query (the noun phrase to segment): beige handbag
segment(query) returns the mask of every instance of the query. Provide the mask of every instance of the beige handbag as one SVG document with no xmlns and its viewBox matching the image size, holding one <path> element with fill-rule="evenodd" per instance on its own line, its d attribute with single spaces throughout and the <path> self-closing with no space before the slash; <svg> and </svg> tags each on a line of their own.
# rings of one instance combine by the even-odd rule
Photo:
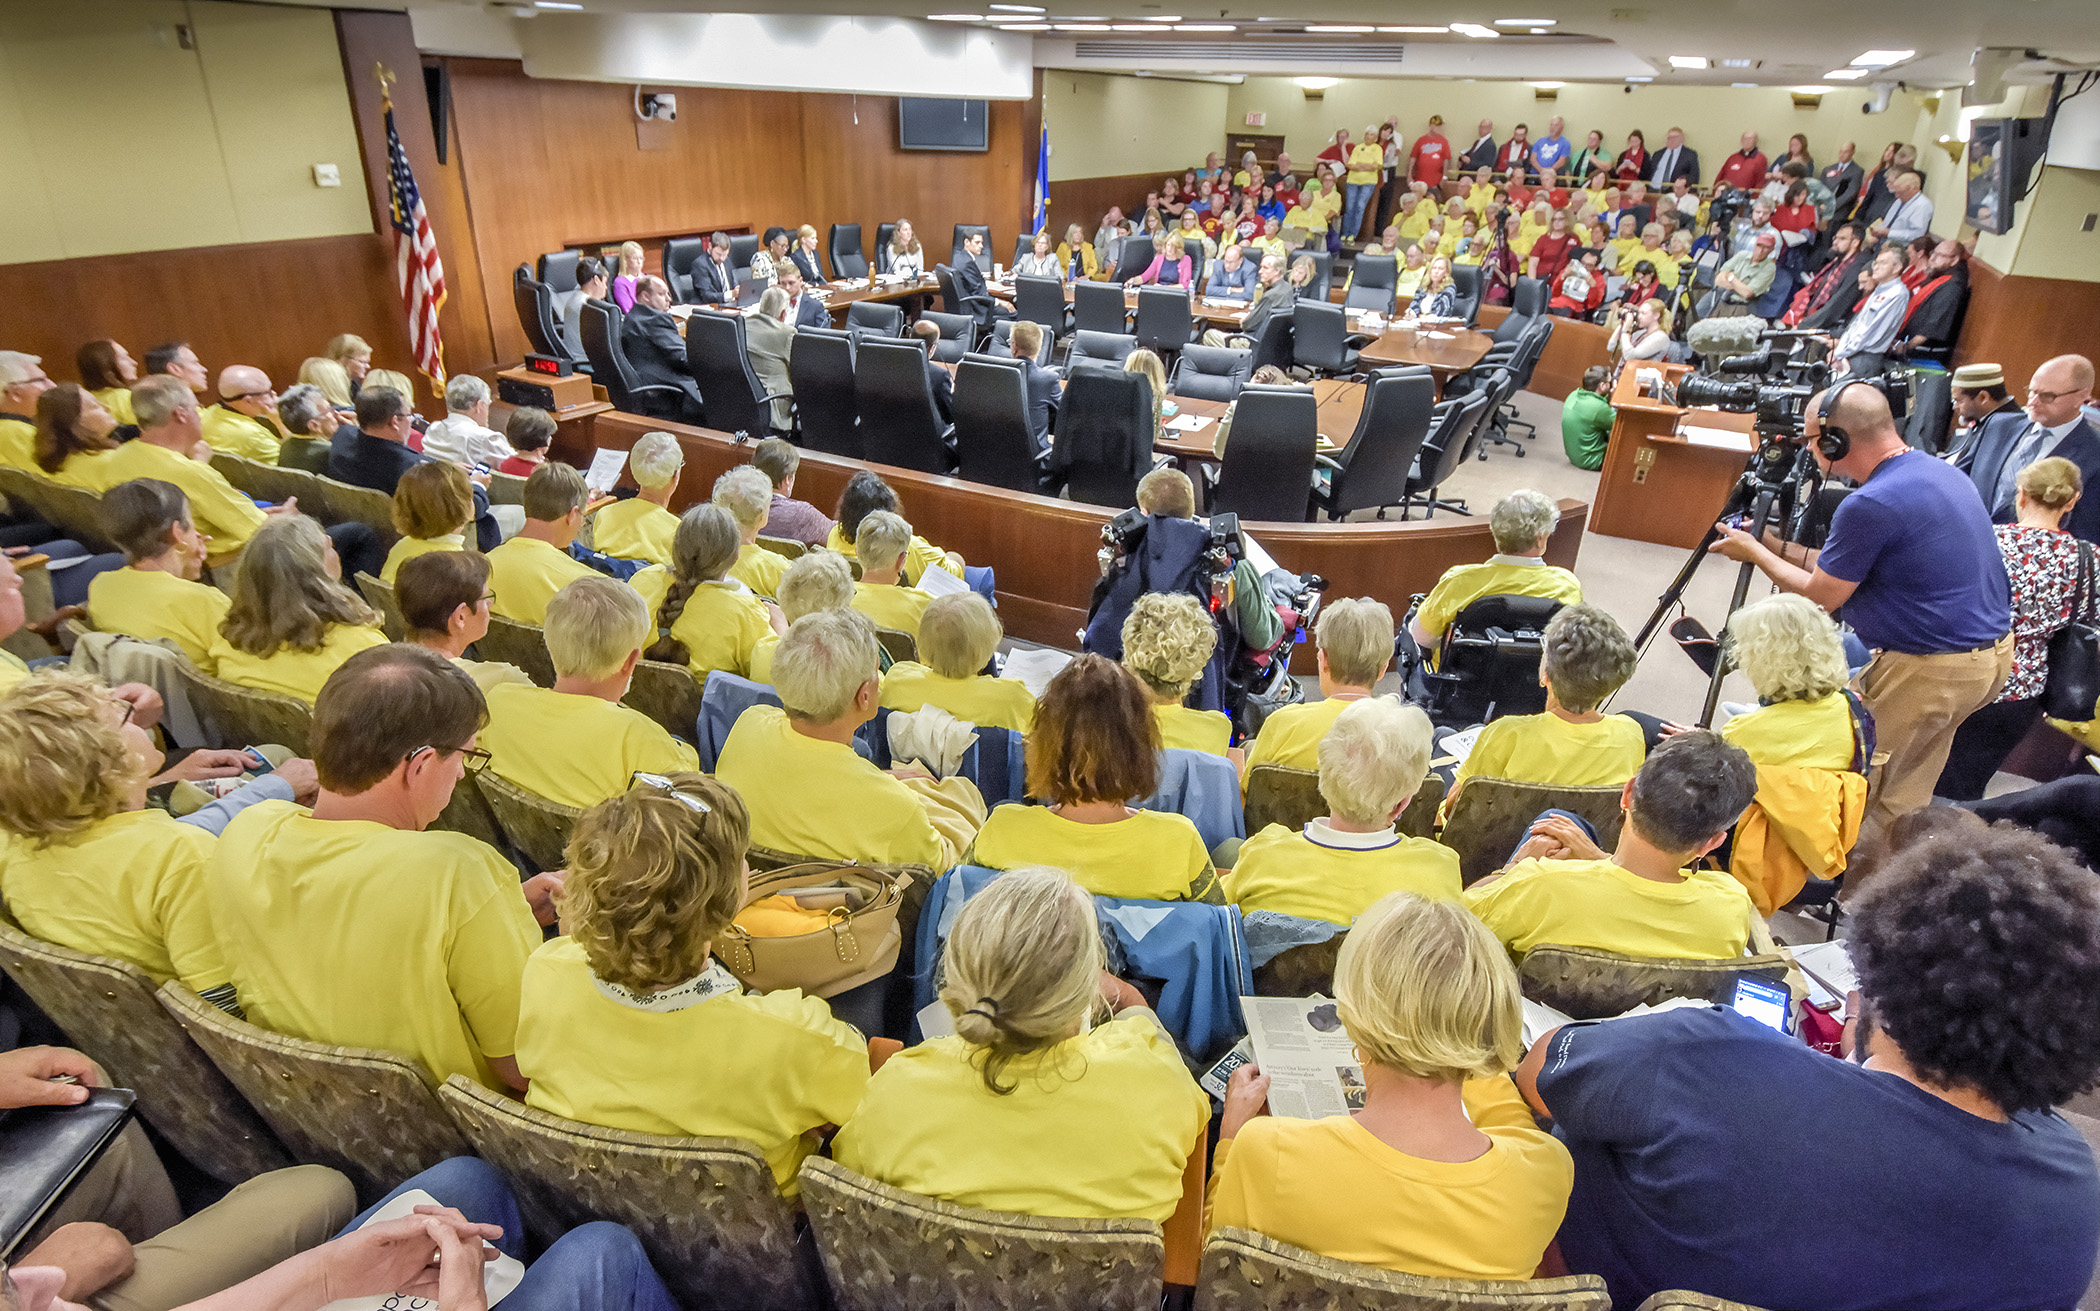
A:
<svg viewBox="0 0 2100 1311">
<path fill-rule="evenodd" d="M 844 889 L 840 892 L 813 892 L 795 899 L 830 913 L 830 923 L 822 930 L 791 936 L 755 936 L 732 923 L 715 940 L 712 953 L 746 988 L 763 993 L 795 987 L 810 995 L 827 998 L 887 974 L 896 964 L 903 940 L 898 919 L 906 876 L 891 870 L 842 862 L 811 862 L 751 875 L 747 904 L 776 895 L 796 896 L 796 889 Z"/>
</svg>

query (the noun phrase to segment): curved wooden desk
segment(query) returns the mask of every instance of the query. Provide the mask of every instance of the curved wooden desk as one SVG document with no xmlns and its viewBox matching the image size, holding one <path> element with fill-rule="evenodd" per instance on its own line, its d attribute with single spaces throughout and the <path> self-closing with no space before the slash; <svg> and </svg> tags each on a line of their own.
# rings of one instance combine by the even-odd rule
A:
<svg viewBox="0 0 2100 1311">
<path fill-rule="evenodd" d="M 858 462 L 803 449 L 795 496 L 830 512 L 854 471 L 871 468 L 895 488 L 915 532 L 975 564 L 995 567 L 1002 622 L 1015 637 L 1068 649 L 1075 647 L 1099 573 L 1100 529 L 1124 507 L 1107 508 L 1007 490 L 885 465 Z M 1495 550 L 1485 515 L 1406 522 L 1248 523 L 1244 527 L 1284 568 L 1329 579 L 1331 597 L 1370 596 L 1386 602 L 1399 621 L 1413 594 L 1427 591 L 1453 565 L 1485 561 Z M 706 501 L 719 474 L 749 461 L 751 446 L 716 430 L 669 423 L 617 411 L 596 418 L 595 442 L 606 449 L 628 449 L 647 431 L 667 431 L 679 437 L 687 462 L 671 507 L 678 511 Z M 1545 553 L 1549 563 L 1573 568 L 1590 511 L 1584 501 L 1561 500 L 1561 519 Z M 553 455 L 584 468 L 590 463 L 590 450 L 558 441 Z M 1311 668 L 1309 644 L 1299 659 Z"/>
</svg>

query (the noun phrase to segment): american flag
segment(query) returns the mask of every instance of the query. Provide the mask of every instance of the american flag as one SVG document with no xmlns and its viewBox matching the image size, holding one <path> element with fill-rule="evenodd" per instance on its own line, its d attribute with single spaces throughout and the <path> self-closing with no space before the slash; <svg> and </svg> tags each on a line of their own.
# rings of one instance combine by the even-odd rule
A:
<svg viewBox="0 0 2100 1311">
<path fill-rule="evenodd" d="M 446 379 L 438 314 L 446 299 L 444 276 L 436 241 L 408 160 L 396 130 L 393 107 L 389 98 L 384 105 L 389 165 L 389 205 L 397 258 L 397 279 L 407 318 L 413 356 L 418 370 L 428 378 L 434 390 L 442 392 Z"/>
</svg>

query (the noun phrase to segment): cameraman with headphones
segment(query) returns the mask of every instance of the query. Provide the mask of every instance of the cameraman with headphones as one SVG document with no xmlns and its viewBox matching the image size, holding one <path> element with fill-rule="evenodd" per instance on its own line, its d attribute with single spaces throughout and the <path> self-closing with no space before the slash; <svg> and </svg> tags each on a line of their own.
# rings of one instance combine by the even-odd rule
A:
<svg viewBox="0 0 2100 1311">
<path fill-rule="evenodd" d="M 1789 561 L 1784 542 L 1768 544 L 1726 524 L 1711 550 L 1762 570 L 1780 590 L 1802 594 L 1848 623 L 1874 655 L 1858 680 L 1887 761 L 1874 778 L 1866 826 L 1877 833 L 1896 816 L 1927 805 L 1959 723 L 1994 698 L 2010 673 L 2012 647 L 2009 583 L 1987 510 L 1969 477 L 1944 461 L 1906 446 L 1883 392 L 1867 381 L 1843 381 L 1811 398 L 1803 427 L 1821 468 L 1858 484 L 1836 511 L 1821 555 Z"/>
</svg>

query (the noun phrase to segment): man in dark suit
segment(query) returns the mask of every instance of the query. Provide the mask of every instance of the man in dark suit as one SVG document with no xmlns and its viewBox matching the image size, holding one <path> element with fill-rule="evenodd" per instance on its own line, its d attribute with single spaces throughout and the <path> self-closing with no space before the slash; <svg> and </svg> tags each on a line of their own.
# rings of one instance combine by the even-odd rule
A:
<svg viewBox="0 0 2100 1311">
<path fill-rule="evenodd" d="M 2017 473 L 2037 460 L 2054 455 L 2076 464 L 2086 488 L 2100 478 L 2100 433 L 2081 411 L 2091 398 L 2095 375 L 2093 362 L 2081 355 L 2062 355 L 2038 367 L 2027 388 L 2028 404 L 2024 413 L 2007 409 L 1992 415 L 1965 450 L 1966 459 L 1957 462 L 1973 479 L 1995 523 L 2013 522 Z M 2100 542 L 2100 495 L 2082 495 L 2062 526 L 2083 541 Z"/>
<path fill-rule="evenodd" d="M 659 277 L 645 276 L 637 286 L 634 309 L 626 315 L 619 331 L 624 353 L 640 384 L 675 387 L 681 396 L 669 417 L 688 423 L 702 423 L 704 414 L 700 392 L 688 365 L 686 344 L 677 322 L 669 312 L 671 299 L 668 287 Z"/>
<path fill-rule="evenodd" d="M 966 237 L 962 249 L 965 256 L 951 270 L 957 294 L 961 302 L 960 312 L 971 314 L 976 321 L 979 334 L 988 332 L 996 319 L 1013 317 L 1013 310 L 992 297 L 983 271 L 978 262 L 984 248 L 984 235 L 978 232 L 971 232 Z"/>
<path fill-rule="evenodd" d="M 1835 161 L 1825 166 L 1818 175 L 1833 196 L 1834 215 L 1847 215 L 1859 198 L 1864 176 L 1862 169 L 1854 160 L 1855 143 L 1848 141 L 1839 148 Z"/>
<path fill-rule="evenodd" d="M 1478 125 L 1478 139 L 1460 156 L 1460 173 L 1469 173 L 1484 167 L 1492 169 L 1497 165 L 1499 156 L 1498 147 L 1492 135 L 1493 127 L 1492 119 L 1483 118 Z"/>
<path fill-rule="evenodd" d="M 1697 152 L 1686 146 L 1682 128 L 1673 127 L 1668 130 L 1663 147 L 1650 156 L 1644 178 L 1660 190 L 1669 189 L 1677 179 L 1683 178 L 1695 187 L 1700 182 L 1700 166 Z"/>
<path fill-rule="evenodd" d="M 705 257 L 695 261 L 690 270 L 693 290 L 693 302 L 701 304 L 735 304 L 737 297 L 737 279 L 729 261 L 730 242 L 726 233 L 717 231 L 711 235 Z"/>
<path fill-rule="evenodd" d="M 1238 332 L 1229 334 L 1219 329 L 1210 329 L 1203 334 L 1202 345 L 1247 350 L 1266 322 L 1276 315 L 1288 315 L 1294 311 L 1299 288 L 1285 274 L 1284 256 L 1268 254 L 1262 258 L 1257 275 L 1259 289 L 1254 303 L 1245 316 Z"/>
<path fill-rule="evenodd" d="M 1015 322 L 1012 335 L 1013 356 L 1022 366 L 1029 425 L 1039 451 L 1046 455 L 1049 449 L 1051 419 L 1060 398 L 1059 376 L 1036 362 L 1041 349 L 1043 329 L 1040 324 L 1025 319 Z"/>
<path fill-rule="evenodd" d="M 807 291 L 805 280 L 798 266 L 790 262 L 779 267 L 776 285 L 789 296 L 789 305 L 783 319 L 793 328 L 810 327 L 828 328 L 832 325 L 829 312 L 821 301 Z"/>
<path fill-rule="evenodd" d="M 331 439 L 327 475 L 338 481 L 392 495 L 402 475 L 409 469 L 435 459 L 405 445 L 413 429 L 414 414 L 407 400 L 395 392 L 373 388 L 360 393 L 356 406 L 357 423 L 340 425 Z M 478 549 L 487 552 L 503 542 L 503 533 L 492 515 L 484 483 L 487 475 L 473 475 L 474 526 Z"/>
<path fill-rule="evenodd" d="M 911 325 L 911 334 L 926 354 L 924 367 L 936 410 L 943 424 L 953 424 L 953 377 L 947 369 L 932 358 L 932 353 L 940 338 L 938 325 L 922 318 Z"/>
<path fill-rule="evenodd" d="M 1995 363 L 1972 363 L 1956 369 L 1950 377 L 1949 400 L 1953 425 L 1944 456 L 1974 478 L 1974 460 L 1980 445 L 1990 445 L 1996 453 L 2006 450 L 2029 423 L 2024 410 L 2008 391 L 2001 366 Z M 1994 453 L 1992 463 L 2001 462 L 2002 456 Z"/>
</svg>

